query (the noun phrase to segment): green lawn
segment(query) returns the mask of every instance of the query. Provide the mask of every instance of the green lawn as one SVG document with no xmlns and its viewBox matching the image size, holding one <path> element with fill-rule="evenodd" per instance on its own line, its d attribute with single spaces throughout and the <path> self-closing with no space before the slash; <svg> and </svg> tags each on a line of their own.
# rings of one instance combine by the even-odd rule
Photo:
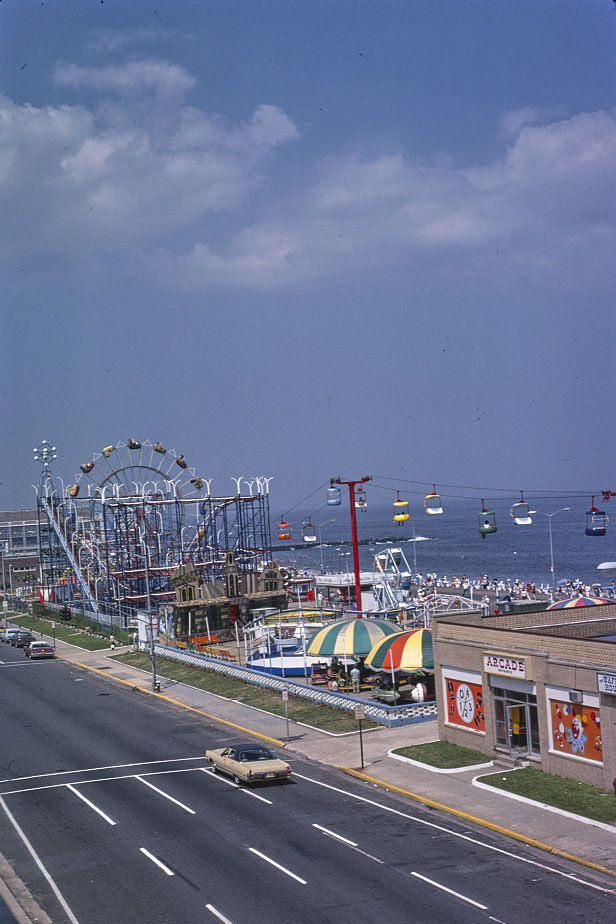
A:
<svg viewBox="0 0 616 924">
<path fill-rule="evenodd" d="M 609 824 L 616 824 L 616 797 L 613 793 L 604 791 L 590 785 L 567 779 L 532 768 L 526 768 L 486 775 L 480 778 L 483 783 L 566 811 Z"/>
<path fill-rule="evenodd" d="M 156 658 L 156 671 L 160 676 L 180 682 L 208 692 L 252 706 L 276 715 L 284 716 L 284 706 L 280 693 L 205 670 L 184 665 L 160 657 Z M 353 717 L 328 707 L 315 705 L 301 699 L 294 698 L 290 693 L 288 703 L 289 720 L 300 722 L 327 731 L 339 733 L 358 731 L 358 723 Z M 151 663 L 149 655 L 138 652 L 126 652 L 114 656 L 114 659 L 147 671 L 151 670 Z M 363 721 L 363 728 L 376 727 L 375 723 Z"/>
<path fill-rule="evenodd" d="M 55 629 L 55 638 L 87 650 L 96 650 L 110 647 L 109 639 L 99 637 L 83 629 L 56 620 Z M 49 639 L 53 639 L 54 631 L 50 620 L 40 618 L 23 614 L 13 614 L 9 619 L 10 623 L 27 629 L 34 634 L 42 634 Z"/>
<path fill-rule="evenodd" d="M 435 741 L 396 749 L 394 753 L 440 769 L 454 769 L 489 762 L 490 758 L 481 751 L 459 746 L 445 741 Z"/>
</svg>

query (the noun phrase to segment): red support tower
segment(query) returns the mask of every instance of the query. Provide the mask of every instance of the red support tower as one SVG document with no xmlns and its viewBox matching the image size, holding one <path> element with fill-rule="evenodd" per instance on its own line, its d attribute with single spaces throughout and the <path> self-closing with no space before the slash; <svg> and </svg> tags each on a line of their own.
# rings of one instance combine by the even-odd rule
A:
<svg viewBox="0 0 616 924">
<path fill-rule="evenodd" d="M 361 479 L 347 481 L 336 478 L 330 480 L 330 485 L 336 484 L 347 485 L 349 489 L 349 496 L 351 520 L 353 556 L 354 565 L 355 585 L 356 605 L 358 612 L 357 619 L 362 617 L 360 576 L 358 550 L 356 517 L 355 498 L 355 486 L 360 485 L 372 479 L 371 476 L 365 476 Z"/>
</svg>

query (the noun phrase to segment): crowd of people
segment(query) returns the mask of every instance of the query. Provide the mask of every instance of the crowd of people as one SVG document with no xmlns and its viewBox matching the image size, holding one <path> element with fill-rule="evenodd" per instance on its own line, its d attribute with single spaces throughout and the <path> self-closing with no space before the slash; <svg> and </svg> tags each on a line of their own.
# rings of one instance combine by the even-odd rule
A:
<svg viewBox="0 0 616 924">
<path fill-rule="evenodd" d="M 552 590 L 549 584 L 536 585 L 535 581 L 524 581 L 491 577 L 486 574 L 472 580 L 465 575 L 452 577 L 438 576 L 435 572 L 424 575 L 417 573 L 412 580 L 419 600 L 424 600 L 432 593 L 456 591 L 462 597 L 475 599 L 479 594 L 495 595 L 499 599 L 524 600 L 551 599 Z M 559 597 L 571 597 L 579 594 L 590 597 L 600 597 L 616 599 L 616 579 L 607 588 L 598 583 L 591 584 L 577 580 L 567 580 L 559 583 L 556 593 Z"/>
</svg>

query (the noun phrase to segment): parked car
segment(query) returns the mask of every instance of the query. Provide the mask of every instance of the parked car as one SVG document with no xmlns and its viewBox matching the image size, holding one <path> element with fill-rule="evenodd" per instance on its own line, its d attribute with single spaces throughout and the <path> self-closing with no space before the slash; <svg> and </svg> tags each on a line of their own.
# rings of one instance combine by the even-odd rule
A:
<svg viewBox="0 0 616 924">
<path fill-rule="evenodd" d="M 40 658 L 47 658 L 56 656 L 54 648 L 44 641 L 32 641 L 30 644 L 24 647 L 25 656 L 33 659 Z"/>
<path fill-rule="evenodd" d="M 218 749 L 206 750 L 205 755 L 214 773 L 220 771 L 232 777 L 237 784 L 265 780 L 288 779 L 291 773 L 290 765 L 282 760 L 275 758 L 268 749 L 259 745 L 244 744 Z"/>
<path fill-rule="evenodd" d="M 35 636 L 29 632 L 24 630 L 19 632 L 11 637 L 10 642 L 11 646 L 16 647 L 25 647 L 31 642 L 35 640 Z"/>
<path fill-rule="evenodd" d="M 13 626 L 12 628 L 8 628 L 1 633 L 0 632 L 0 637 L 4 643 L 10 643 L 12 636 L 19 634 L 22 630 Z"/>
</svg>

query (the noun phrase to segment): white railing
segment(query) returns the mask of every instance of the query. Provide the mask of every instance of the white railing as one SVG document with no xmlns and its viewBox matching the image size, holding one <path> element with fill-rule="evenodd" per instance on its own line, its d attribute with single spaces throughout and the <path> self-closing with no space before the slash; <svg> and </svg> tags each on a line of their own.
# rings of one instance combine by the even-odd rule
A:
<svg viewBox="0 0 616 924">
<path fill-rule="evenodd" d="M 405 725 L 417 722 L 435 720 L 437 716 L 436 702 L 415 703 L 393 706 L 367 701 L 359 697 L 301 683 L 289 677 L 285 678 L 262 673 L 242 666 L 190 651 L 168 647 L 157 644 L 155 648 L 156 655 L 184 664 L 196 667 L 276 691 L 287 691 L 293 696 L 320 705 L 327 706 L 352 715 L 357 704 L 364 705 L 366 718 L 380 724 L 391 726 Z"/>
</svg>

